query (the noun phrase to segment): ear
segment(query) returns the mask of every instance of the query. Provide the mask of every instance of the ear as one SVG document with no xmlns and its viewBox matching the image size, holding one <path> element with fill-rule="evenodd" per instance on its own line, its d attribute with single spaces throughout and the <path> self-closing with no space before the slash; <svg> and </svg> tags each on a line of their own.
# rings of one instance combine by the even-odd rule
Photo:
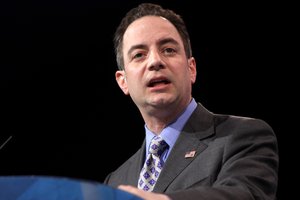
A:
<svg viewBox="0 0 300 200">
<path fill-rule="evenodd" d="M 129 95 L 129 94 L 126 78 L 126 74 L 124 70 L 118 70 L 117 72 L 116 70 L 115 77 L 117 82 L 119 86 L 124 93 L 125 95 Z"/>
<path fill-rule="evenodd" d="M 190 57 L 188 60 L 189 67 L 190 73 L 190 77 L 192 84 L 194 84 L 196 80 L 197 71 L 196 66 L 196 62 L 194 57 Z"/>
</svg>

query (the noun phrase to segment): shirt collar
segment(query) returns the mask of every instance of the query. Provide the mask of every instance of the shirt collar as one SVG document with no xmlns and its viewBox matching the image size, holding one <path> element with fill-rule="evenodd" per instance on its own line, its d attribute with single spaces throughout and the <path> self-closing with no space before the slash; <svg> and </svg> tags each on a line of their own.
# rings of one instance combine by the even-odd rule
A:
<svg viewBox="0 0 300 200">
<path fill-rule="evenodd" d="M 160 134 L 160 135 L 165 141 L 169 146 L 169 153 L 171 149 L 172 149 L 178 137 L 186 122 L 189 118 L 197 106 L 197 104 L 194 98 L 193 98 L 189 104 L 179 117 L 176 119 L 166 127 L 164 128 Z M 146 154 L 147 154 L 149 146 L 151 142 L 151 141 L 156 135 L 147 128 L 146 124 L 145 123 L 146 142 Z"/>
</svg>

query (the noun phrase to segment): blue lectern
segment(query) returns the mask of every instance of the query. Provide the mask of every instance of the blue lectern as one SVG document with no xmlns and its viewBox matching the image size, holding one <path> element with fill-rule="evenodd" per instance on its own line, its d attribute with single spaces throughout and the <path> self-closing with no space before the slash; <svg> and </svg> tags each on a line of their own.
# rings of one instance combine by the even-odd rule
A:
<svg viewBox="0 0 300 200">
<path fill-rule="evenodd" d="M 97 182 L 68 178 L 59 177 L 37 176 L 0 176 L 0 200 L 140 200 L 142 199 L 131 194 L 121 190 L 113 188 Z"/>
</svg>

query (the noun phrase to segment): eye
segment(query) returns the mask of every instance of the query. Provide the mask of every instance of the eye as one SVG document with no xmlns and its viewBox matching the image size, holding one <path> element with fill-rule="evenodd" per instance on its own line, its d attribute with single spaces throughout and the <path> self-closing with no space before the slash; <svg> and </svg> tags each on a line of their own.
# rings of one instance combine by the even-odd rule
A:
<svg viewBox="0 0 300 200">
<path fill-rule="evenodd" d="M 133 59 L 138 59 L 143 57 L 143 54 L 141 53 L 137 53 L 133 55 Z"/>
<path fill-rule="evenodd" d="M 172 48 L 165 48 L 164 51 L 164 53 L 168 55 L 172 55 L 176 53 L 176 50 Z"/>
</svg>

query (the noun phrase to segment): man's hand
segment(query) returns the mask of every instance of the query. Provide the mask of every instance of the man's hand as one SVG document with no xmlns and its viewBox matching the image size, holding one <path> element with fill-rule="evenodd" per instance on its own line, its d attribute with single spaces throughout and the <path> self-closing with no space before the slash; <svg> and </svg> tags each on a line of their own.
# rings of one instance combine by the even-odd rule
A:
<svg viewBox="0 0 300 200">
<path fill-rule="evenodd" d="M 127 192 L 132 193 L 132 194 L 137 196 L 145 200 L 172 200 L 166 195 L 158 193 L 148 192 L 144 191 L 132 186 L 128 185 L 120 185 L 118 188 Z"/>
</svg>

